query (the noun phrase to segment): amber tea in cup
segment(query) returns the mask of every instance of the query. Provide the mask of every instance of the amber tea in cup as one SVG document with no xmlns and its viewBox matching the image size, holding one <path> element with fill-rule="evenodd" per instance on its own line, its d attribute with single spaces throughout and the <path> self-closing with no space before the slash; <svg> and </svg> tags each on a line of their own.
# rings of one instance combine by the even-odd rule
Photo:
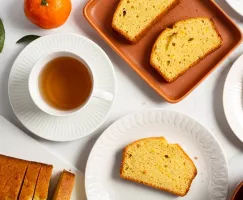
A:
<svg viewBox="0 0 243 200">
<path fill-rule="evenodd" d="M 77 59 L 72 57 L 65 56 L 63 57 L 58 57 L 48 62 L 42 70 L 39 77 L 39 89 L 42 96 L 45 101 L 51 106 L 59 110 L 73 110 L 81 106 L 86 103 L 90 96 L 92 91 L 93 85 L 92 77 L 90 72 L 86 65 Z"/>
<path fill-rule="evenodd" d="M 99 99 L 103 101 L 112 101 L 114 98 L 113 94 L 100 88 L 100 86 L 96 80 L 94 71 L 95 67 L 92 61 L 87 62 L 86 60 L 79 55 L 68 51 L 59 51 L 50 53 L 40 58 L 33 67 L 30 73 L 28 83 L 29 93 L 35 105 L 46 114 L 57 117 L 63 117 L 72 115 L 78 112 L 84 111 L 93 99 Z"/>
</svg>

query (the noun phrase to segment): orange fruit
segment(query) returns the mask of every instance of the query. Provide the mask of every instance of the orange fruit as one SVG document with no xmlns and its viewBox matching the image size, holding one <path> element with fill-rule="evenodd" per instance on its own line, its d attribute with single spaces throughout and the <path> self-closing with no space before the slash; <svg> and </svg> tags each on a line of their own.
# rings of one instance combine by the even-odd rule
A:
<svg viewBox="0 0 243 200">
<path fill-rule="evenodd" d="M 33 23 L 42 28 L 47 29 L 57 28 L 65 23 L 69 16 L 72 8 L 71 0 L 25 0 L 24 5 L 24 9 L 26 17 Z"/>
</svg>

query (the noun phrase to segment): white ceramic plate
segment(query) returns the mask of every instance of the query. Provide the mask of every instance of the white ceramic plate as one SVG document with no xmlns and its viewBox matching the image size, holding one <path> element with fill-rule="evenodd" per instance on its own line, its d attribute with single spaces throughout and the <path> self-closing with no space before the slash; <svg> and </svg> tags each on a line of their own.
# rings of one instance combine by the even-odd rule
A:
<svg viewBox="0 0 243 200">
<path fill-rule="evenodd" d="M 50 186 L 50 193 L 49 191 L 50 197 L 53 193 L 59 176 L 63 169 L 69 170 L 76 175 L 75 185 L 73 191 L 71 200 L 86 200 L 85 192 L 84 187 L 84 174 L 72 166 L 66 163 L 57 157 L 36 141 L 23 132 L 6 120 L 0 116 L 0 131 L 1 135 L 0 142 L 0 154 L 23 159 L 51 164 L 54 166 L 52 179 Z"/>
<path fill-rule="evenodd" d="M 228 122 L 231 128 L 237 137 L 243 142 L 243 125 L 242 121 L 243 117 L 243 56 L 242 54 L 233 65 L 230 70 L 226 79 L 223 95 L 223 102 L 225 114 Z"/>
<path fill-rule="evenodd" d="M 239 15 L 243 16 L 243 1 L 241 0 L 226 0 L 226 1 Z"/>
<path fill-rule="evenodd" d="M 72 141 L 83 137 L 93 132 L 101 126 L 108 116 L 114 101 L 114 98 L 111 102 L 96 98 L 92 98 L 89 104 L 81 111 L 71 116 L 65 117 L 54 117 L 47 114 L 38 109 L 32 101 L 28 89 L 28 78 L 31 70 L 34 65 L 42 56 L 58 51 L 68 51 L 81 56 L 90 64 L 96 79 L 96 83 L 100 87 L 96 88 L 102 90 L 112 93 L 115 98 L 116 90 L 116 79 L 114 70 L 111 62 L 103 50 L 92 41 L 84 37 L 74 34 L 64 33 L 66 34 L 55 34 L 42 37 L 28 45 L 20 54 L 16 60 L 12 68 L 9 79 L 9 96 L 12 107 L 16 115 L 25 127 L 38 136 L 53 141 Z"/>
<path fill-rule="evenodd" d="M 167 200 L 174 199 L 197 200 L 225 200 L 227 196 L 228 186 L 228 178 L 227 163 L 219 144 L 209 131 L 196 121 L 182 114 L 173 111 L 153 110 L 147 110 L 126 116 L 113 124 L 103 133 L 94 146 L 88 160 L 85 177 L 85 185 L 87 198 L 90 200 L 133 200 L 137 199 L 142 200 Z M 156 190 L 137 184 L 132 183 L 121 179 L 119 175 L 122 151 L 125 146 L 141 138 L 154 137 L 158 137 L 163 135 L 169 142 L 180 144 L 185 151 L 191 158 L 194 162 L 198 170 L 198 174 L 193 182 L 190 190 L 186 196 L 182 198 L 177 198 L 162 191 Z"/>
</svg>

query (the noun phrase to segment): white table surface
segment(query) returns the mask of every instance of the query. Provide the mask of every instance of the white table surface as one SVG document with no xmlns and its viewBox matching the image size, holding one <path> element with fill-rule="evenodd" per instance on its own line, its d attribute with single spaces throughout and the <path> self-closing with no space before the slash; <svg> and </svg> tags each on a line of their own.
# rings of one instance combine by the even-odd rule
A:
<svg viewBox="0 0 243 200">
<path fill-rule="evenodd" d="M 3 51 L 0 55 L 0 114 L 4 116 L 20 128 L 35 138 L 65 160 L 79 169 L 84 173 L 85 167 L 90 150 L 98 137 L 110 124 L 119 118 L 130 112 L 147 108 L 159 108 L 175 110 L 188 115 L 199 121 L 213 133 L 222 146 L 229 163 L 230 175 L 230 183 L 236 182 L 238 177 L 234 173 L 242 173 L 241 177 L 243 178 L 243 165 L 241 168 L 237 167 L 242 159 L 243 152 L 243 145 L 236 137 L 230 128 L 226 120 L 223 109 L 222 100 L 223 86 L 228 72 L 232 64 L 243 52 L 243 44 L 215 71 L 198 87 L 185 99 L 180 103 L 173 105 L 166 102 L 159 96 L 108 46 L 88 24 L 82 15 L 82 9 L 87 0 L 72 0 L 73 6 L 72 12 L 66 24 L 60 28 L 48 31 L 39 28 L 29 22 L 26 18 L 23 11 L 23 4 L 24 0 L 9 0 L 0 2 L 0 17 L 3 21 L 5 26 L 6 36 L 5 46 Z M 21 126 L 20 122 L 16 118 L 12 110 L 9 102 L 7 89 L 9 72 L 16 57 L 26 45 L 14 43 L 23 36 L 30 34 L 45 35 L 56 32 L 73 32 L 90 38 L 103 48 L 113 62 L 118 80 L 118 91 L 116 101 L 108 119 L 99 130 L 89 136 L 77 141 L 68 143 L 56 143 L 43 140 L 35 137 Z M 240 27 L 243 31 L 243 19 L 230 8 L 224 0 L 216 0 L 221 7 L 229 14 Z M 235 159 L 240 155 L 241 159 Z M 233 173 L 231 172 L 234 167 Z"/>
</svg>

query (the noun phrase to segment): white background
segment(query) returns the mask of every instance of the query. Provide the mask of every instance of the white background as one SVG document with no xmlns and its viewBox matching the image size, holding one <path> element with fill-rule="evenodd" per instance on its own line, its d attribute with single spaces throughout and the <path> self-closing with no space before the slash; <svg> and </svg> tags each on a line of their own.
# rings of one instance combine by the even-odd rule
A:
<svg viewBox="0 0 243 200">
<path fill-rule="evenodd" d="M 221 145 L 226 155 L 230 168 L 236 168 L 237 163 L 234 159 L 243 153 L 243 144 L 239 141 L 231 130 L 226 120 L 223 109 L 222 96 L 225 78 L 232 64 L 243 52 L 243 44 L 198 87 L 185 99 L 181 102 L 173 105 L 166 102 L 159 96 L 118 56 L 113 51 L 98 35 L 89 25 L 84 18 L 82 14 L 83 7 L 88 0 L 72 0 L 73 6 L 72 13 L 66 24 L 60 28 L 48 31 L 39 28 L 29 22 L 26 18 L 23 11 L 23 0 L 0 0 L 0 17 L 5 25 L 6 37 L 5 46 L 3 51 L 0 55 L 0 114 L 8 119 L 23 130 L 28 133 L 28 131 L 24 129 L 16 118 L 10 106 L 7 89 L 9 72 L 16 57 L 26 45 L 22 44 L 16 44 L 16 41 L 22 37 L 29 34 L 46 35 L 51 33 L 64 32 L 73 32 L 90 38 L 103 48 L 113 62 L 118 80 L 118 91 L 116 100 L 110 116 L 100 129 L 91 135 L 77 141 L 68 143 L 55 143 L 36 138 L 40 142 L 62 158 L 79 169 L 84 172 L 87 159 L 90 151 L 97 138 L 111 123 L 128 113 L 146 108 L 161 108 L 175 110 L 188 115 L 199 121 L 213 133 Z M 239 26 L 243 30 L 243 17 L 241 17 L 232 10 L 224 0 L 215 1 L 230 15 Z M 243 177 L 243 169 L 241 173 Z M 5 139 L 0 137 L 0 140 Z M 29 133 L 32 137 L 34 135 Z"/>
</svg>

